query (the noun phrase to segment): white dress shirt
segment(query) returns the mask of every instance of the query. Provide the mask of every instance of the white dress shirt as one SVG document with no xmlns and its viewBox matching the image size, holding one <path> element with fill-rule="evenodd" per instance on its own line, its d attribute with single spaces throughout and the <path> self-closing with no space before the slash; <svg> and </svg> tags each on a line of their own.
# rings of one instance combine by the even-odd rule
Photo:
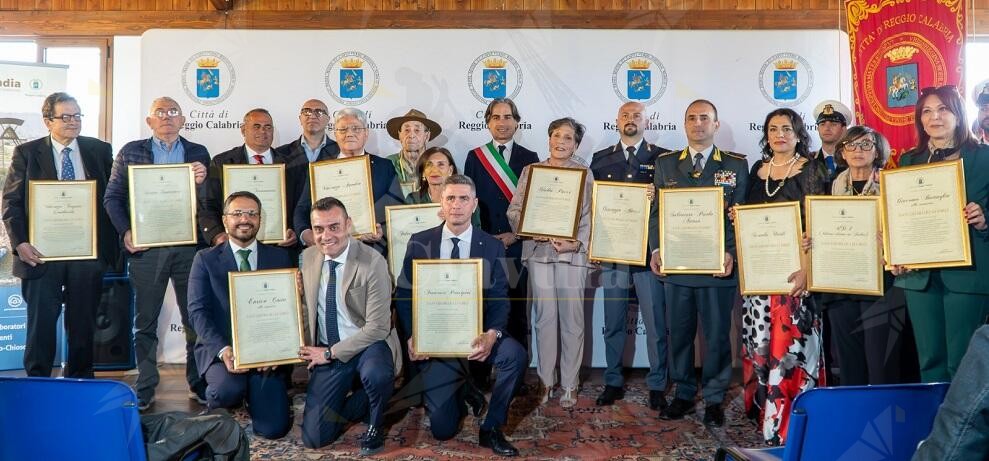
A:
<svg viewBox="0 0 989 461">
<path fill-rule="evenodd" d="M 254 156 L 261 155 L 263 158 L 263 164 L 273 164 L 273 159 L 271 149 L 269 149 L 262 153 L 256 152 L 249 147 L 245 144 L 245 149 L 246 151 L 248 164 L 259 164 Z"/>
<path fill-rule="evenodd" d="M 75 137 L 67 146 L 59 143 L 52 137 L 50 137 L 53 151 L 53 155 L 57 178 L 61 179 L 62 167 L 62 150 L 66 147 L 70 148 L 69 158 L 73 164 L 74 176 L 74 180 L 86 180 L 84 166 L 82 162 L 79 145 Z"/>
<path fill-rule="evenodd" d="M 329 265 L 328 261 L 333 261 L 339 263 L 335 270 L 336 289 L 337 325 L 340 340 L 343 341 L 355 334 L 360 330 L 349 317 L 345 304 L 345 295 L 341 288 L 346 259 L 349 252 L 349 241 L 348 246 L 341 254 L 334 258 L 324 255 L 323 266 L 320 274 L 320 287 L 317 299 L 317 325 L 319 325 L 319 339 L 323 344 L 327 344 L 326 330 L 322 327 L 325 323 L 325 303 L 327 286 L 329 279 L 328 269 Z"/>
<path fill-rule="evenodd" d="M 470 253 L 472 234 L 472 225 L 468 225 L 467 229 L 459 235 L 455 235 L 445 224 L 442 230 L 442 237 L 440 248 L 440 259 L 450 259 L 453 248 L 453 242 L 451 238 L 455 237 L 461 240 L 458 243 L 460 259 L 470 259 Z"/>
</svg>

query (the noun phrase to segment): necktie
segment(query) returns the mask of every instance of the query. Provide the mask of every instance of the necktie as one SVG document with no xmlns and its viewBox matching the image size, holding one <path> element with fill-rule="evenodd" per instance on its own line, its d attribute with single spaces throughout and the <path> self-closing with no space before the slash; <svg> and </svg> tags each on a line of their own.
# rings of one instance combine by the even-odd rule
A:
<svg viewBox="0 0 989 461">
<path fill-rule="evenodd" d="M 70 157 L 70 154 L 72 150 L 70 147 L 64 147 L 61 152 L 61 173 L 60 180 L 74 180 L 75 176 L 74 167 Z"/>
<path fill-rule="evenodd" d="M 257 164 L 265 164 L 263 155 L 257 154 L 253 156 Z"/>
<path fill-rule="evenodd" d="M 626 148 L 626 150 L 627 154 L 626 159 L 627 164 L 631 165 L 632 161 L 632 159 L 635 155 L 635 147 L 631 146 L 630 146 Z"/>
<path fill-rule="evenodd" d="M 240 259 L 238 271 L 251 271 L 252 269 L 249 260 L 249 256 L 253 250 L 247 249 L 241 249 L 236 252 Z"/>
<path fill-rule="evenodd" d="M 834 176 L 836 169 L 835 161 L 833 156 L 826 156 L 825 158 L 825 162 L 827 167 L 829 171 L 830 176 Z"/>
<path fill-rule="evenodd" d="M 700 177 L 703 170 L 703 164 L 702 166 L 703 157 L 703 153 L 698 153 L 694 155 L 695 161 L 693 167 L 693 173 L 694 177 Z"/>
<path fill-rule="evenodd" d="M 335 272 L 340 263 L 331 260 L 327 261 L 328 269 L 328 273 L 326 291 L 326 297 L 324 301 L 325 312 L 324 317 L 326 324 L 324 330 L 326 334 L 327 343 L 327 347 L 331 347 L 340 341 L 337 319 L 336 284 L 336 277 Z"/>
<path fill-rule="evenodd" d="M 451 252 L 450 259 L 460 259 L 460 254 L 459 245 L 460 239 L 452 236 L 451 240 L 453 244 L 453 247 Z"/>
<path fill-rule="evenodd" d="M 497 147 L 499 154 L 505 161 L 507 164 L 509 159 L 505 157 L 505 153 L 506 147 L 505 145 L 500 145 Z"/>
</svg>

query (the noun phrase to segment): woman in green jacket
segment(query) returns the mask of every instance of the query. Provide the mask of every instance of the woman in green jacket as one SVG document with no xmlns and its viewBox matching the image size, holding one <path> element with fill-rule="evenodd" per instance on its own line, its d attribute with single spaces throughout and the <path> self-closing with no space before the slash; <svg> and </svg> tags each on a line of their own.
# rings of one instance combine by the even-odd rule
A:
<svg viewBox="0 0 989 461">
<path fill-rule="evenodd" d="M 458 174 L 458 169 L 449 150 L 442 147 L 431 147 L 422 154 L 416 164 L 416 177 L 417 184 L 415 190 L 407 195 L 405 204 L 418 204 L 439 203 L 441 195 L 442 184 L 446 178 L 453 174 Z M 472 217 L 472 225 L 480 227 L 479 209 L 476 209 Z"/>
</svg>

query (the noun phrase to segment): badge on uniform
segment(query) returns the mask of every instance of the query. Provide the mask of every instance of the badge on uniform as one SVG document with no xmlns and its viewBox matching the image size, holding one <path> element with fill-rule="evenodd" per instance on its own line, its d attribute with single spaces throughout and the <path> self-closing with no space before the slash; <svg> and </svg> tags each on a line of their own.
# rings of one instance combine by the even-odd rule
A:
<svg viewBox="0 0 989 461">
<path fill-rule="evenodd" d="M 736 174 L 734 171 L 726 170 L 719 170 L 715 172 L 714 179 L 714 186 L 722 186 L 735 187 L 736 183 Z"/>
</svg>

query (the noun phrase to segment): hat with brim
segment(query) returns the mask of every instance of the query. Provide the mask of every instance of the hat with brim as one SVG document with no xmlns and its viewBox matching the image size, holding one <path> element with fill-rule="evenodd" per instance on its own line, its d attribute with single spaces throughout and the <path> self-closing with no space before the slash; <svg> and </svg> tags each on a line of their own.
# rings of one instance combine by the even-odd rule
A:
<svg viewBox="0 0 989 461">
<path fill-rule="evenodd" d="M 817 105 L 814 110 L 814 114 L 816 119 L 816 124 L 828 121 L 840 123 L 845 126 L 850 126 L 852 119 L 852 115 L 850 109 L 845 105 L 839 101 L 835 100 L 825 100 Z"/>
<path fill-rule="evenodd" d="M 410 121 L 417 121 L 423 124 L 429 131 L 429 142 L 440 134 L 442 130 L 439 124 L 427 118 L 425 114 L 418 110 L 414 109 L 410 109 L 404 116 L 396 117 L 389 120 L 386 125 L 388 134 L 394 139 L 399 140 L 399 133 L 403 124 Z"/>
</svg>

